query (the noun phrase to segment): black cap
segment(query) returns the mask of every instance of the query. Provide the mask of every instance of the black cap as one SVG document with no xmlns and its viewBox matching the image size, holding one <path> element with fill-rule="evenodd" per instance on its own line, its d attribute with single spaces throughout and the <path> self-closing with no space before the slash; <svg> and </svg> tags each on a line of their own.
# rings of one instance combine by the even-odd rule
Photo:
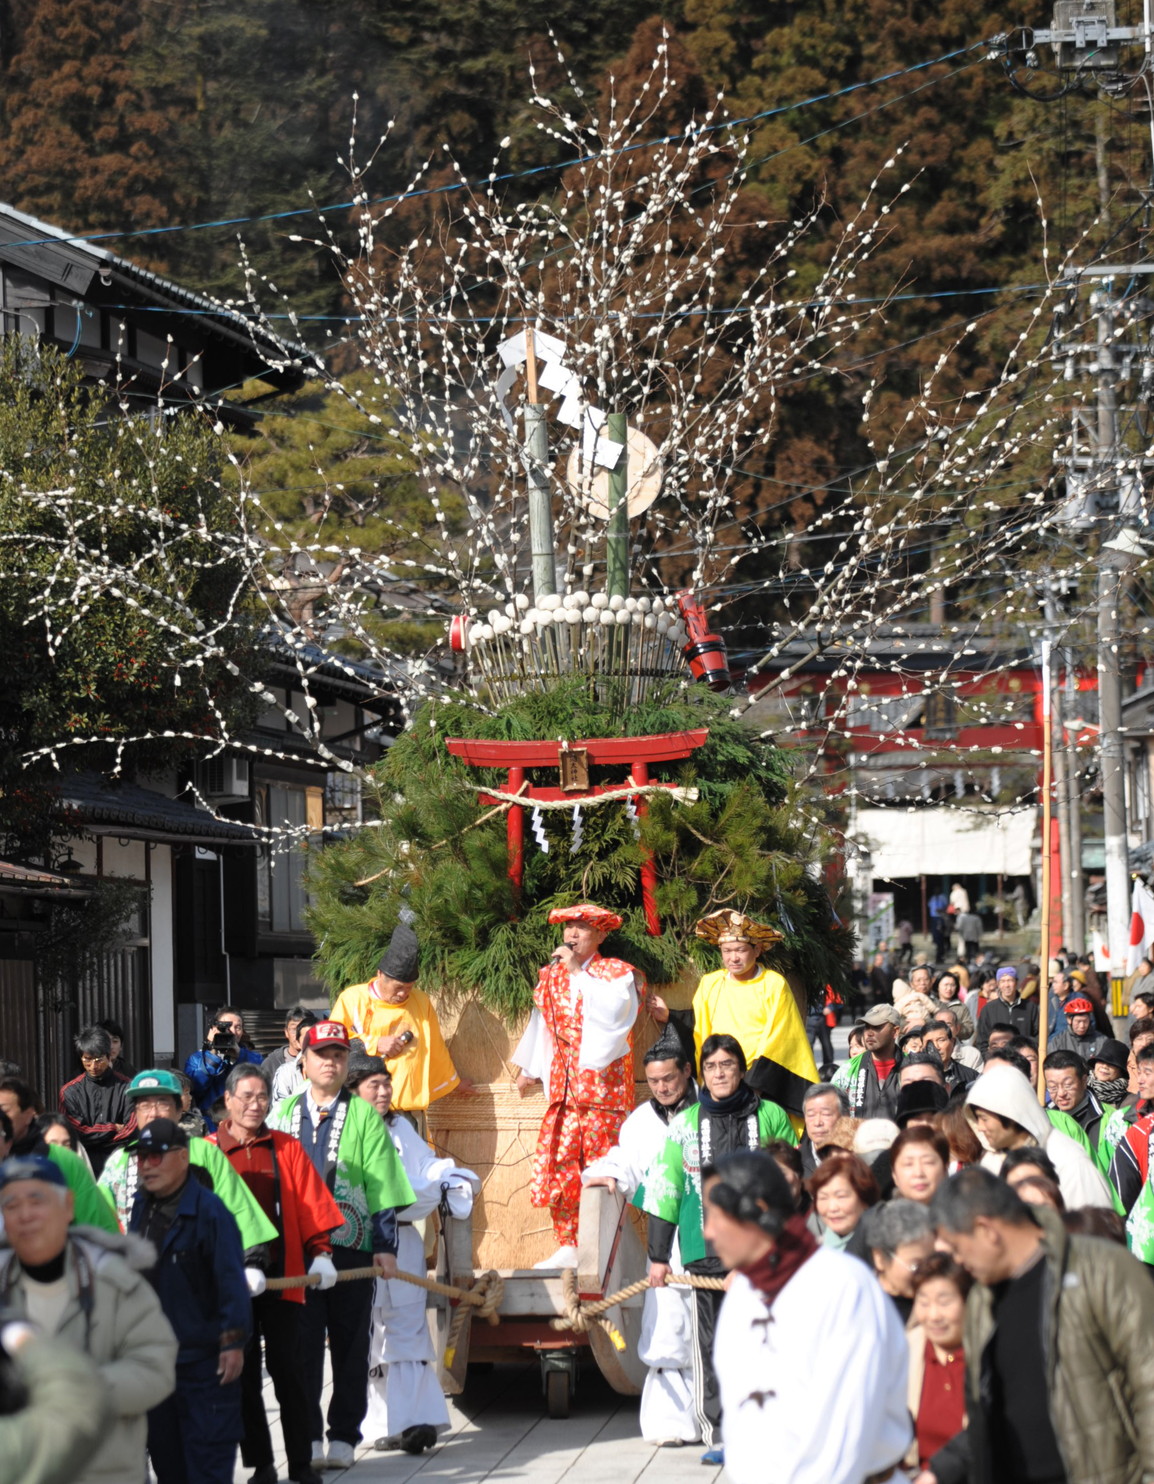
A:
<svg viewBox="0 0 1154 1484">
<path fill-rule="evenodd" d="M 1085 1058 L 1088 1063 L 1105 1062 L 1124 1072 L 1128 1070 L 1129 1060 L 1129 1049 L 1122 1043 L 1115 1039 L 1106 1039 L 1092 1054 Z"/>
<path fill-rule="evenodd" d="M 189 1148 L 189 1136 L 186 1130 L 177 1123 L 167 1118 L 156 1118 L 144 1127 L 131 1147 L 138 1153 L 166 1153 L 173 1149 Z"/>
<path fill-rule="evenodd" d="M 948 1106 L 949 1098 L 947 1090 L 935 1081 L 923 1079 L 908 1084 L 899 1091 L 894 1121 L 903 1128 L 910 1118 L 920 1115 L 941 1112 Z"/>
<path fill-rule="evenodd" d="M 409 984 L 415 982 L 419 973 L 419 945 L 417 935 L 407 923 L 398 923 L 393 932 L 387 949 L 378 964 L 378 972 L 401 983 Z"/>
</svg>

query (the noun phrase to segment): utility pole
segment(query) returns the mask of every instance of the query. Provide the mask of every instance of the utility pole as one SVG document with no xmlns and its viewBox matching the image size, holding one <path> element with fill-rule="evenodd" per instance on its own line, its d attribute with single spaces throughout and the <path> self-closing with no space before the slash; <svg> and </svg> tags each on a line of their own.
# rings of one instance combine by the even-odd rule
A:
<svg viewBox="0 0 1154 1484">
<path fill-rule="evenodd" d="M 1061 893 L 1062 912 L 1060 941 L 1078 952 L 1084 951 L 1084 942 L 1075 935 L 1074 888 L 1071 819 L 1072 792 L 1069 786 L 1067 758 L 1063 740 L 1063 714 L 1060 690 L 1060 652 L 1053 640 L 1058 624 L 1058 608 L 1053 586 L 1053 573 L 1046 573 L 1043 597 L 1046 630 L 1052 640 L 1046 650 L 1050 673 L 1048 680 L 1050 691 L 1050 735 L 1045 744 L 1051 748 L 1055 799 L 1059 830 Z"/>
<path fill-rule="evenodd" d="M 1136 440 L 1120 435 L 1118 387 L 1150 353 L 1148 330 L 1141 335 L 1142 344 L 1122 344 L 1117 330 L 1119 318 L 1135 319 L 1141 314 L 1130 286 L 1116 297 L 1112 284 L 1133 285 L 1154 273 L 1154 262 L 1086 264 L 1077 274 L 1095 285 L 1090 304 L 1097 330 L 1094 344 L 1066 350 L 1070 378 L 1076 376 L 1079 351 L 1085 358 L 1082 368 L 1096 375 L 1096 417 L 1075 411 L 1071 452 L 1067 462 L 1067 500 L 1056 521 L 1073 529 L 1101 532 L 1097 588 L 1097 659 L 1099 698 L 1099 758 L 1104 820 L 1108 944 L 1113 1011 L 1120 1014 L 1129 935 L 1130 886 L 1121 713 L 1121 604 L 1132 559 L 1143 550 L 1138 523 L 1149 524 L 1142 494 L 1143 476 L 1154 460 L 1126 446 Z M 1036 46 L 1050 46 L 1059 73 L 1096 80 L 1100 93 L 1112 97 L 1132 86 L 1134 75 L 1125 70 L 1122 59 L 1125 49 L 1142 47 L 1148 68 L 1154 49 L 1154 2 L 1143 0 L 1141 26 L 1117 26 L 1116 0 L 1056 0 L 1052 27 L 1031 29 L 1026 47 L 1006 47 L 1006 66 L 1037 67 Z M 1077 914 L 1082 904 L 1080 847 L 1071 828 L 1072 905 Z M 1101 136 L 1097 150 L 1100 194 L 1106 189 Z M 1144 374 L 1140 397 L 1149 399 L 1150 385 Z M 1089 453 L 1079 451 L 1080 434 L 1090 444 Z M 1149 125 L 1154 146 L 1154 111 Z"/>
<path fill-rule="evenodd" d="M 1066 757 L 1065 774 L 1069 805 L 1067 812 L 1070 841 L 1071 921 L 1069 935 L 1081 952 L 1085 950 L 1087 937 L 1085 914 L 1085 888 L 1082 870 L 1082 833 L 1080 772 L 1074 723 L 1079 714 L 1075 650 L 1068 643 L 1064 648 L 1065 686 L 1061 706 L 1061 715 L 1066 725 L 1066 733 L 1063 747 Z"/>
<path fill-rule="evenodd" d="M 1121 544 L 1116 536 L 1104 542 L 1099 556 L 1098 593 L 1098 652 L 1100 772 L 1103 803 L 1108 935 L 1112 995 L 1115 1013 L 1120 1009 L 1131 913 L 1124 760 L 1121 727 L 1122 685 L 1120 647 L 1120 612 L 1126 570 L 1131 559 L 1116 547 Z M 1119 473 L 1117 374 L 1114 327 L 1114 300 L 1105 283 L 1090 301 L 1097 314 L 1097 466 L 1099 499 L 1114 515 L 1111 525 L 1117 531 L 1121 489 Z"/>
</svg>

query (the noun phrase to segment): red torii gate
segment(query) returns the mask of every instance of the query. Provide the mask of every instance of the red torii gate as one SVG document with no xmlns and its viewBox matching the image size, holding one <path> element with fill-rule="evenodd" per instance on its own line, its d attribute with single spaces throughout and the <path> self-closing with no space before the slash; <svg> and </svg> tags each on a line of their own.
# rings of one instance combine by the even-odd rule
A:
<svg viewBox="0 0 1154 1484">
<path fill-rule="evenodd" d="M 537 801 L 578 803 L 604 793 L 618 791 L 621 785 L 588 785 L 588 766 L 629 766 L 628 782 L 641 787 L 674 788 L 678 785 L 649 780 L 649 765 L 687 758 L 705 743 L 709 729 L 703 728 L 689 731 L 620 738 L 583 740 L 570 743 L 555 740 L 447 739 L 448 751 L 470 766 L 507 769 L 507 792 L 524 797 L 528 803 Z M 518 892 L 522 888 L 524 859 L 524 808 L 511 803 L 507 816 L 508 875 Z M 648 934 L 658 936 L 662 931 L 656 904 L 656 866 L 647 851 L 641 867 L 642 898 Z M 559 769 L 560 781 L 556 788 L 527 785 L 526 769 L 552 767 Z M 480 802 L 490 804 L 506 803 L 484 789 L 479 791 Z M 647 811 L 644 796 L 635 802 L 639 817 Z"/>
</svg>

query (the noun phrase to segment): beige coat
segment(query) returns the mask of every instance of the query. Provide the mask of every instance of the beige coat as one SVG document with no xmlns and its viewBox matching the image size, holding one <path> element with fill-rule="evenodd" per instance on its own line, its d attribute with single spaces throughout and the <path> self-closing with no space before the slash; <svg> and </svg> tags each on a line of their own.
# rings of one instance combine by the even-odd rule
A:
<svg viewBox="0 0 1154 1484">
<path fill-rule="evenodd" d="M 71 1229 L 66 1266 L 71 1295 L 56 1334 L 94 1359 L 108 1390 L 111 1416 L 100 1443 L 89 1456 L 86 1467 L 74 1475 L 70 1484 L 142 1484 L 145 1474 L 147 1412 L 174 1391 L 177 1341 L 151 1286 L 140 1270 L 154 1262 L 154 1249 L 137 1238 L 84 1227 Z M 0 1248 L 0 1303 L 23 1317 L 25 1276 L 12 1250 Z M 84 1287 L 92 1304 L 87 1316 L 81 1300 L 82 1275 L 91 1274 Z"/>
</svg>

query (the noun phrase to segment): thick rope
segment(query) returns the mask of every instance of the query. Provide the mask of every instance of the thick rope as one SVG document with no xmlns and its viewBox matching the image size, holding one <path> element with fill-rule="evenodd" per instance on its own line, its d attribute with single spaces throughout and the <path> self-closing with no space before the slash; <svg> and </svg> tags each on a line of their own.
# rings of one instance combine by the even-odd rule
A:
<svg viewBox="0 0 1154 1484">
<path fill-rule="evenodd" d="M 504 1279 L 493 1270 L 480 1274 L 469 1290 L 399 1270 L 394 1274 L 397 1279 L 435 1294 L 450 1298 L 458 1305 L 461 1317 L 473 1308 L 479 1318 L 483 1318 L 493 1325 L 499 1323 L 498 1310 L 504 1296 Z M 281 1291 L 292 1288 L 317 1286 L 321 1280 L 318 1274 L 269 1279 L 266 1283 L 266 1291 Z M 337 1273 L 337 1282 L 377 1279 L 383 1276 L 376 1267 L 369 1267 L 345 1270 Z"/>
<path fill-rule="evenodd" d="M 480 1274 L 468 1289 L 397 1270 L 396 1279 L 452 1300 L 456 1308 L 447 1339 L 444 1364 L 447 1369 L 452 1366 L 464 1320 L 472 1311 L 491 1325 L 499 1324 L 499 1309 L 504 1297 L 505 1281 L 494 1269 Z M 593 1323 L 602 1328 L 618 1352 L 627 1348 L 624 1338 L 612 1323 L 603 1317 L 608 1310 L 649 1288 L 648 1277 L 642 1278 L 593 1303 L 583 1301 L 578 1291 L 576 1269 L 562 1269 L 562 1299 L 566 1313 L 549 1321 L 553 1330 L 587 1333 Z M 725 1278 L 704 1277 L 687 1273 L 670 1273 L 666 1283 L 720 1292 L 725 1286 Z M 267 1279 L 266 1290 L 272 1292 L 319 1285 L 319 1275 Z M 382 1275 L 372 1266 L 338 1272 L 337 1282 L 375 1279 Z"/>
<path fill-rule="evenodd" d="M 648 1277 L 644 1277 L 597 1301 L 584 1302 L 578 1293 L 576 1271 L 572 1269 L 565 1269 L 562 1274 L 562 1288 L 566 1315 L 549 1320 L 551 1328 L 558 1331 L 569 1330 L 585 1334 L 593 1323 L 599 1324 L 606 1333 L 617 1350 L 622 1352 L 626 1347 L 624 1337 L 604 1316 L 607 1310 L 644 1291 L 650 1286 Z M 671 1273 L 666 1280 L 669 1284 L 719 1291 L 724 1290 L 726 1279 L 703 1277 L 686 1273 Z"/>
</svg>

